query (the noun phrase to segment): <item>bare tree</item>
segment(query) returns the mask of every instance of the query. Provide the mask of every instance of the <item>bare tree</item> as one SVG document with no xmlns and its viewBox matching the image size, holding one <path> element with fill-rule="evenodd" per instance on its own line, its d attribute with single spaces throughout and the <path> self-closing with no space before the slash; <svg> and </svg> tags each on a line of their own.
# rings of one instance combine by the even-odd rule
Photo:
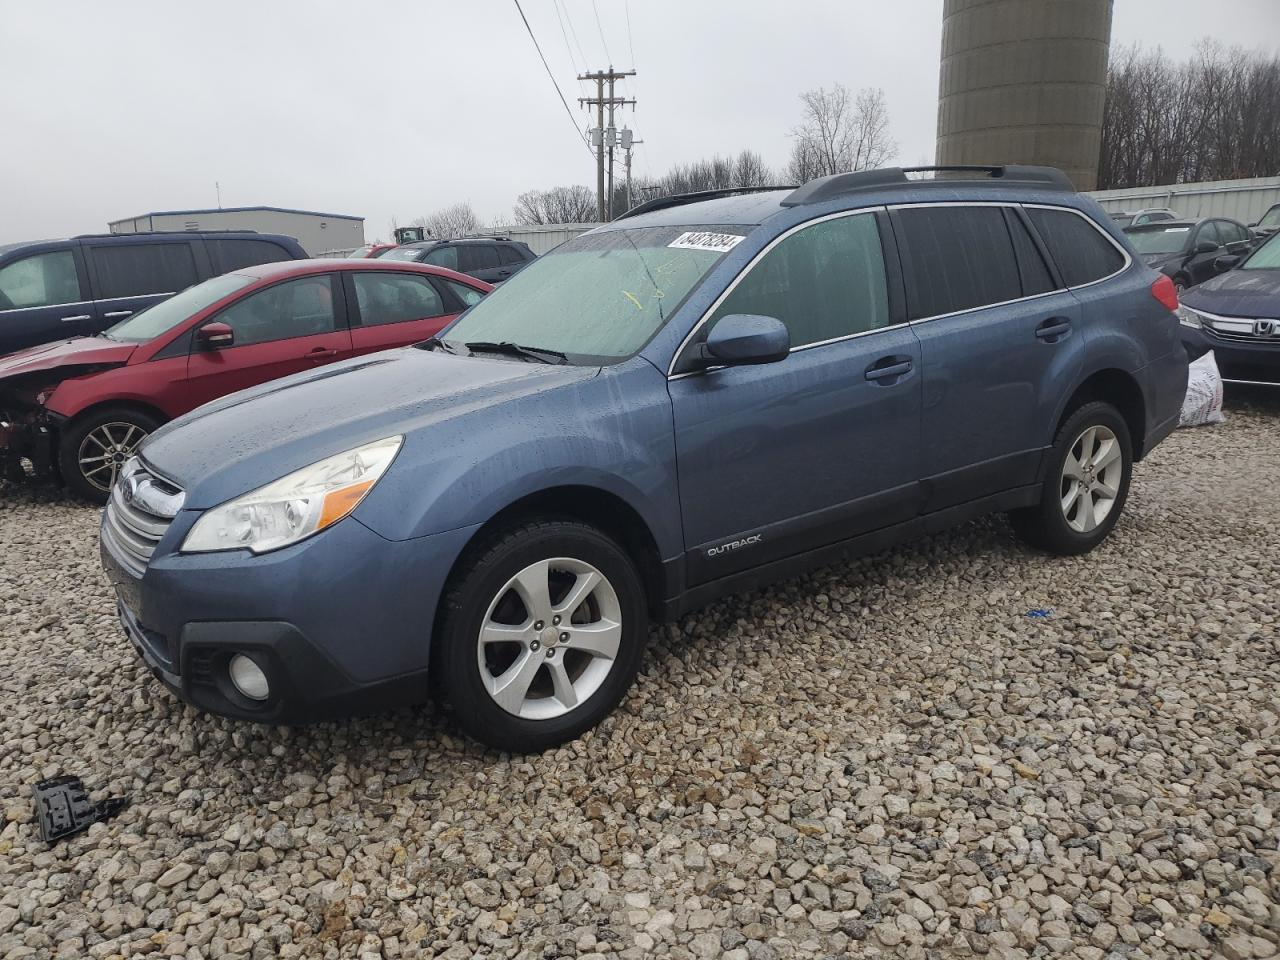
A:
<svg viewBox="0 0 1280 960">
<path fill-rule="evenodd" d="M 477 232 L 484 225 L 469 203 L 461 202 L 438 210 L 425 217 L 416 218 L 411 225 L 423 227 L 431 238 L 444 239 L 458 237 Z"/>
<path fill-rule="evenodd" d="M 777 179 L 758 152 L 743 149 L 734 160 L 731 178 L 733 187 L 754 187 L 772 185 Z"/>
<path fill-rule="evenodd" d="M 1110 62 L 1099 159 L 1099 189 L 1280 174 L 1280 58 L 1203 40 L 1194 57 L 1183 63 L 1173 62 L 1159 50 L 1144 53 L 1136 46 L 1117 49 Z"/>
<path fill-rule="evenodd" d="M 792 131 L 795 142 L 788 171 L 793 179 L 803 182 L 814 177 L 881 166 L 897 152 L 897 144 L 888 136 L 889 116 L 883 91 L 877 88 L 865 88 L 854 94 L 844 85 L 837 83 L 829 90 L 823 87 L 800 94 L 803 107 L 802 123 Z"/>
<path fill-rule="evenodd" d="M 593 222 L 597 213 L 596 196 L 590 188 L 580 185 L 554 187 L 545 191 L 531 190 L 519 195 L 513 212 L 516 223 L 531 225 Z"/>
</svg>

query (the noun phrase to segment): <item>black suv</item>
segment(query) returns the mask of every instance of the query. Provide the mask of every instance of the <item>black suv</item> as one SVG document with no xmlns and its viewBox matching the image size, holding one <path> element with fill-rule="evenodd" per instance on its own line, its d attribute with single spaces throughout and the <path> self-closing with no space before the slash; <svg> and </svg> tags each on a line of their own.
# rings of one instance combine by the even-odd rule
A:
<svg viewBox="0 0 1280 960">
<path fill-rule="evenodd" d="M 0 246 L 0 354 L 72 336 L 97 334 L 136 312 L 200 281 L 250 265 L 308 257 L 295 238 L 244 231 L 213 231 L 93 235 Z"/>
<path fill-rule="evenodd" d="M 404 244 L 381 254 L 382 259 L 419 262 L 451 269 L 494 284 L 502 283 L 536 258 L 531 249 L 522 242 L 500 237 L 440 240 L 428 240 Z"/>
</svg>

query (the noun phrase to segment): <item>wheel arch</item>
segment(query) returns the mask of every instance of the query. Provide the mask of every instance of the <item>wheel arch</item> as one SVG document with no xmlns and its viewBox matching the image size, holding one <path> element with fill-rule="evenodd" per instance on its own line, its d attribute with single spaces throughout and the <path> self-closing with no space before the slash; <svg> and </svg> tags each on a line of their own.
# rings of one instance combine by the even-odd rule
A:
<svg viewBox="0 0 1280 960">
<path fill-rule="evenodd" d="M 156 420 L 161 424 L 166 423 L 171 418 L 155 405 L 140 400 L 129 398 L 113 398 L 93 402 L 67 417 L 63 428 L 109 409 L 116 409 L 133 410 L 146 415 Z"/>
<path fill-rule="evenodd" d="M 1078 385 L 1060 410 L 1055 422 L 1053 434 L 1055 436 L 1069 417 L 1082 406 L 1090 402 L 1100 401 L 1109 403 L 1119 411 L 1129 430 L 1135 463 L 1145 455 L 1144 444 L 1146 429 L 1146 399 L 1138 382 L 1132 374 L 1117 368 L 1105 368 L 1093 372 Z"/>
<path fill-rule="evenodd" d="M 522 496 L 497 512 L 475 530 L 452 564 L 447 579 L 451 581 L 477 543 L 483 542 L 494 530 L 521 520 L 536 518 L 559 518 L 575 520 L 589 524 L 617 541 L 634 561 L 646 593 L 646 603 L 653 619 L 659 619 L 667 587 L 660 551 L 654 534 L 638 510 L 617 494 L 596 486 L 573 484 L 545 488 Z"/>
</svg>

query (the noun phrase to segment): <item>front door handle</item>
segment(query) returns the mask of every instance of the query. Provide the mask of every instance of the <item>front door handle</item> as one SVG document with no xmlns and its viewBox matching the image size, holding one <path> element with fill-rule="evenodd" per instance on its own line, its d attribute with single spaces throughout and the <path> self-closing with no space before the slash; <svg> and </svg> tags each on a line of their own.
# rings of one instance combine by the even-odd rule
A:
<svg viewBox="0 0 1280 960">
<path fill-rule="evenodd" d="M 76 315 L 72 316 L 61 317 L 61 322 L 67 323 L 72 322 L 88 321 L 88 320 L 92 319 L 90 315 Z"/>
<path fill-rule="evenodd" d="M 1050 343 L 1056 342 L 1071 331 L 1071 323 L 1067 318 L 1059 317 L 1052 317 L 1042 322 L 1036 329 L 1035 334 L 1037 338 Z"/>
<path fill-rule="evenodd" d="M 317 347 L 307 353 L 307 359 L 316 360 L 326 359 L 332 357 L 337 356 L 338 352 L 336 349 L 323 348 Z"/>
<path fill-rule="evenodd" d="M 121 311 L 114 311 L 105 313 L 104 317 L 110 319 L 126 317 L 132 315 L 133 311 L 129 310 L 123 310 Z"/>
<path fill-rule="evenodd" d="M 910 372 L 913 364 L 909 358 L 895 357 L 885 357 L 877 361 L 865 370 L 865 380 L 876 382 L 882 382 L 898 378 Z"/>
</svg>

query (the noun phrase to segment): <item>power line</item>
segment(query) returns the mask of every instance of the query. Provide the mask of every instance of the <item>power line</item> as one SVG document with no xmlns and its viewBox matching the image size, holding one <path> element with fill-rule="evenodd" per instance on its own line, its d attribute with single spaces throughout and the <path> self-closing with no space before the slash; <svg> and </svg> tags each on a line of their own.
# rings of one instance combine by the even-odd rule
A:
<svg viewBox="0 0 1280 960">
<path fill-rule="evenodd" d="M 537 51 L 549 78 L 552 82 L 567 114 L 570 118 L 576 133 L 581 138 L 584 145 L 594 157 L 594 153 L 582 132 L 578 127 L 577 121 L 566 100 L 551 70 L 518 0 L 513 0 L 529 35 Z"/>
<path fill-rule="evenodd" d="M 561 13 L 561 9 L 560 0 L 553 0 L 553 4 L 568 56 L 575 73 L 579 71 L 579 66 L 577 61 L 575 60 L 573 52 Z M 585 70 L 585 61 L 583 67 Z"/>
<path fill-rule="evenodd" d="M 631 65 L 634 70 L 636 65 L 634 53 L 633 37 L 630 14 L 629 0 L 624 0 L 624 6 L 626 18 L 629 51 L 631 56 Z"/>
<path fill-rule="evenodd" d="M 607 59 L 612 63 L 612 57 L 607 45 L 603 31 L 599 12 L 597 0 L 592 0 L 592 3 L 598 30 Z"/>
<path fill-rule="evenodd" d="M 589 61 L 586 57 L 577 34 L 572 15 L 569 8 L 568 0 L 557 0 L 557 2 L 562 2 L 565 21 L 568 23 L 569 30 L 578 53 L 579 60 L 584 70 Z"/>
</svg>

